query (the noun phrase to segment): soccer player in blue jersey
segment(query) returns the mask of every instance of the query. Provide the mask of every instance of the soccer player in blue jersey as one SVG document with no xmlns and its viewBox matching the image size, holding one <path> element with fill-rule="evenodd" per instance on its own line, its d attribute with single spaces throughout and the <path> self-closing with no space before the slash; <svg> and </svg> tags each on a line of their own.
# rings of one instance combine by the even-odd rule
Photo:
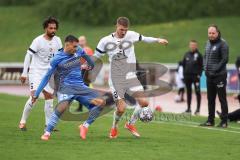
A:
<svg viewBox="0 0 240 160">
<path fill-rule="evenodd" d="M 37 90 L 32 98 L 32 102 L 35 102 L 41 92 L 48 82 L 52 74 L 54 74 L 55 80 L 55 89 L 57 88 L 58 103 L 53 114 L 52 114 L 49 122 L 45 130 L 45 132 L 41 137 L 42 140 L 49 140 L 51 132 L 57 124 L 61 115 L 70 105 L 73 100 L 77 100 L 78 101 L 89 109 L 89 117 L 84 123 L 79 126 L 80 130 L 80 136 L 82 139 L 86 139 L 88 128 L 95 120 L 99 115 L 102 109 L 105 104 L 105 100 L 99 97 L 98 93 L 87 87 L 84 83 L 82 79 L 81 72 L 81 65 L 80 58 L 84 58 L 87 62 L 89 69 L 95 67 L 93 62 L 78 45 L 78 39 L 72 35 L 68 35 L 65 40 L 64 50 L 58 52 L 54 57 L 50 63 L 51 67 L 46 74 L 39 85 Z"/>
</svg>

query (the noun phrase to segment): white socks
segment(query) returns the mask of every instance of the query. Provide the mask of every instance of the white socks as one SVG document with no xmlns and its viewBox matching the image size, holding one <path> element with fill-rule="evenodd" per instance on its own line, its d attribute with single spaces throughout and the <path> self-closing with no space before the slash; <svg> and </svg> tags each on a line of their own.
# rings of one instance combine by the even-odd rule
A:
<svg viewBox="0 0 240 160">
<path fill-rule="evenodd" d="M 30 96 L 26 103 L 23 111 L 22 116 L 20 123 L 26 123 L 26 121 L 31 111 L 35 104 L 36 103 L 32 104 L 31 98 Z"/>
<path fill-rule="evenodd" d="M 45 100 L 44 113 L 45 111 L 45 124 L 47 125 L 51 116 L 53 112 L 53 99 L 47 99 L 49 100 Z"/>
<path fill-rule="evenodd" d="M 139 104 L 137 103 L 135 106 L 135 108 L 131 117 L 129 121 L 129 124 L 133 125 L 137 122 L 138 118 L 138 115 L 141 108 Z"/>
<path fill-rule="evenodd" d="M 113 115 L 113 123 L 112 128 L 117 128 L 118 127 L 118 123 L 121 117 L 122 116 L 117 115 L 116 112 L 116 110 Z"/>
</svg>

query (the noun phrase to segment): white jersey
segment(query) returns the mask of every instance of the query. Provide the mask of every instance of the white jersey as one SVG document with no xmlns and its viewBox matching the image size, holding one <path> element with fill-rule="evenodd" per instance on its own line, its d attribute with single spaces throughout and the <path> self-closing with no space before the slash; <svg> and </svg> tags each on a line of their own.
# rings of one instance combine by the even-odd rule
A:
<svg viewBox="0 0 240 160">
<path fill-rule="evenodd" d="M 133 31 L 127 31 L 126 35 L 122 38 L 117 38 L 114 33 L 105 37 L 100 40 L 95 51 L 94 57 L 95 56 L 99 58 L 105 55 L 106 53 L 109 57 L 110 66 L 109 81 L 109 86 L 112 91 L 114 99 L 117 99 L 124 98 L 124 94 L 125 94 L 127 90 L 132 88 L 125 79 L 135 79 L 134 84 L 138 87 L 134 87 L 134 90 L 143 90 L 143 88 L 139 81 L 137 79 L 135 71 L 136 71 L 136 58 L 134 48 L 134 43 L 139 41 L 143 41 L 148 43 L 157 42 L 158 40 L 157 38 L 149 37 L 145 37 L 138 33 Z M 128 65 L 128 64 L 132 64 L 133 65 Z"/>
<path fill-rule="evenodd" d="M 104 55 L 105 53 L 108 54 L 109 58 L 109 61 L 111 64 L 113 56 L 119 54 L 124 54 L 127 58 L 127 62 L 130 63 L 136 63 L 136 60 L 134 48 L 134 43 L 140 41 L 141 41 L 142 37 L 143 36 L 138 33 L 133 31 L 127 31 L 126 35 L 122 38 L 121 39 L 116 37 L 115 34 L 115 33 L 109 35 L 101 39 L 97 46 L 95 54 L 95 56 L 99 57 Z"/>
<path fill-rule="evenodd" d="M 55 36 L 50 40 L 45 39 L 44 34 L 35 38 L 26 53 L 32 55 L 32 58 L 30 66 L 30 71 L 33 70 L 47 70 L 50 66 L 50 61 L 54 54 L 55 53 L 62 48 L 62 45 L 61 40 L 59 37 Z"/>
</svg>

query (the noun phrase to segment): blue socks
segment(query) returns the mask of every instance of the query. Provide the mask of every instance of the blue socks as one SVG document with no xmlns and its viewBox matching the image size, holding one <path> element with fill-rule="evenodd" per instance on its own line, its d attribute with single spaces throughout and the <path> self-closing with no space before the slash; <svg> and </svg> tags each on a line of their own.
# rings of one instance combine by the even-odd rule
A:
<svg viewBox="0 0 240 160">
<path fill-rule="evenodd" d="M 59 111 L 55 110 L 53 114 L 52 114 L 48 124 L 45 130 L 47 132 L 51 133 L 53 129 L 54 129 L 58 122 L 61 115 L 61 113 Z"/>
</svg>

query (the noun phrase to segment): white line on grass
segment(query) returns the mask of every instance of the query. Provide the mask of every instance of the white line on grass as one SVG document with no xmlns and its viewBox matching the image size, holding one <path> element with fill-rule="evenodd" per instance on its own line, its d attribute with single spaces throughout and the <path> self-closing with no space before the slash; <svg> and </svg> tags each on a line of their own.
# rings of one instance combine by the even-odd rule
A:
<svg viewBox="0 0 240 160">
<path fill-rule="evenodd" d="M 168 121 L 154 121 L 151 123 L 163 123 L 175 125 L 190 127 L 195 128 L 199 128 L 211 130 L 217 131 L 228 132 L 232 133 L 236 133 L 240 134 L 240 133 L 239 131 L 235 131 L 218 128 L 210 127 L 204 127 L 198 126 L 200 124 L 195 122 L 192 123 L 196 125 L 194 125 L 181 123 L 179 123 Z"/>
</svg>

